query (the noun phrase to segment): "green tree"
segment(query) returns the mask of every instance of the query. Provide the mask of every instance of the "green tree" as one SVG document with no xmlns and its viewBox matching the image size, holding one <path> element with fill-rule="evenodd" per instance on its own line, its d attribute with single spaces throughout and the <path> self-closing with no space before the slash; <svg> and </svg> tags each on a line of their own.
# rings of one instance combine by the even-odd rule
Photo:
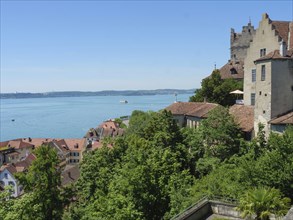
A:
<svg viewBox="0 0 293 220">
<path fill-rule="evenodd" d="M 223 107 L 219 106 L 209 112 L 208 118 L 202 121 L 202 124 L 200 128 L 202 133 L 203 143 L 206 155 L 208 156 L 217 157 L 223 160 L 228 158 L 234 154 L 239 153 L 240 149 L 241 135 L 239 126 L 235 122 L 233 118 L 229 113 L 228 109 Z"/>
<path fill-rule="evenodd" d="M 231 95 L 230 92 L 237 89 L 242 90 L 243 88 L 243 82 L 231 78 L 227 79 L 221 79 L 220 71 L 217 69 L 218 70 L 214 70 L 210 77 L 203 79 L 201 89 L 199 89 L 195 91 L 195 95 L 190 97 L 190 101 L 193 102 L 203 102 L 206 98 L 206 101 L 214 103 L 217 103 L 224 106 L 230 106 L 234 104 L 235 104 L 235 96 Z"/>
<path fill-rule="evenodd" d="M 12 209 L 13 203 L 14 205 L 14 200 L 12 199 L 11 194 L 12 186 L 6 186 L 3 191 L 0 191 L 0 220 L 4 220 L 6 216 Z"/>
<path fill-rule="evenodd" d="M 175 122 L 170 112 L 162 111 L 163 112 L 151 113 L 137 112 L 133 114 L 129 128 L 134 129 L 128 131 L 124 137 L 119 138 L 114 141 L 113 148 L 105 147 L 86 154 L 81 165 L 81 176 L 77 184 L 78 192 L 78 201 L 71 206 L 65 217 L 69 219 L 157 219 L 168 218 L 183 209 L 184 200 L 189 194 L 189 190 L 193 180 L 189 170 L 189 162 L 190 160 L 188 150 L 182 142 L 183 139 L 179 128 Z"/>
<path fill-rule="evenodd" d="M 136 110 L 134 111 L 133 111 L 130 117 L 129 124 L 127 131 L 128 134 L 133 134 L 141 136 L 143 136 L 143 130 L 144 128 L 148 123 L 150 119 L 154 113 L 155 112 L 145 112 L 137 110 Z"/>
<path fill-rule="evenodd" d="M 250 216 L 255 216 L 255 220 L 269 220 L 271 214 L 278 216 L 285 215 L 288 211 L 290 203 L 290 198 L 283 198 L 281 193 L 278 189 L 259 187 L 261 188 L 256 188 L 248 190 L 240 199 L 240 203 L 238 208 L 242 213 L 243 217 Z"/>
<path fill-rule="evenodd" d="M 19 178 L 20 181 L 24 187 L 25 192 L 29 195 L 30 206 L 36 207 L 35 209 L 31 209 L 31 213 L 26 214 L 31 218 L 52 220 L 50 219 L 61 219 L 62 213 L 62 202 L 60 194 L 61 180 L 61 173 L 59 167 L 59 160 L 56 151 L 52 147 L 48 146 L 41 146 L 34 151 L 35 156 L 36 154 L 36 159 L 29 168 L 27 173 L 20 173 Z"/>
</svg>

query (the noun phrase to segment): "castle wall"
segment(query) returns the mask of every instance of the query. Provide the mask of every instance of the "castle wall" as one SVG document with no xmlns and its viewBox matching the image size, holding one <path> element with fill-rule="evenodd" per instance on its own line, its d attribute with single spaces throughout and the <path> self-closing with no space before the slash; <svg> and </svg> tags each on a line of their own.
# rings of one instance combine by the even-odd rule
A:
<svg viewBox="0 0 293 220">
<path fill-rule="evenodd" d="M 230 51 L 231 61 L 242 61 L 244 60 L 246 56 L 247 50 L 252 39 L 255 33 L 254 25 L 253 27 L 250 22 L 247 26 L 243 26 L 242 31 L 242 33 L 235 33 L 234 29 L 231 29 L 230 46 L 231 46 Z"/>
</svg>

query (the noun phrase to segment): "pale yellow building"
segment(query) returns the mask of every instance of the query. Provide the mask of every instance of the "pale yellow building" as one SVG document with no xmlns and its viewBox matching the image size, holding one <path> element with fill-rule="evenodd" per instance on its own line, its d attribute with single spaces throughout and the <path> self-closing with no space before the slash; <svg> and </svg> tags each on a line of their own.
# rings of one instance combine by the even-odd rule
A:
<svg viewBox="0 0 293 220">
<path fill-rule="evenodd" d="M 270 127 L 269 121 L 274 118 L 278 117 L 293 110 L 293 21 L 272 21 L 267 14 L 264 13 L 258 27 L 247 51 L 247 55 L 244 61 L 244 105 L 250 105 L 254 106 L 254 127 L 256 134 L 258 131 L 258 124 L 261 123 L 265 125 L 265 130 L 268 134 Z"/>
</svg>

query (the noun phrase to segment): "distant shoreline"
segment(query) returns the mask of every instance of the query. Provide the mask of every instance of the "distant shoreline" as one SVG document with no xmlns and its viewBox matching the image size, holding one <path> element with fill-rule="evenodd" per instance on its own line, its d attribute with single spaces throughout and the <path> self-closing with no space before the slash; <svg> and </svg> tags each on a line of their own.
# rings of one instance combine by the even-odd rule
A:
<svg viewBox="0 0 293 220">
<path fill-rule="evenodd" d="M 3 99 L 15 99 L 36 98 L 43 98 L 64 97 L 76 97 L 97 96 L 136 96 L 155 95 L 188 94 L 192 94 L 197 89 L 157 89 L 155 90 L 120 90 L 122 91 L 116 90 L 106 90 L 93 92 L 73 91 L 48 92 L 40 93 L 0 93 L 0 98 Z"/>
</svg>

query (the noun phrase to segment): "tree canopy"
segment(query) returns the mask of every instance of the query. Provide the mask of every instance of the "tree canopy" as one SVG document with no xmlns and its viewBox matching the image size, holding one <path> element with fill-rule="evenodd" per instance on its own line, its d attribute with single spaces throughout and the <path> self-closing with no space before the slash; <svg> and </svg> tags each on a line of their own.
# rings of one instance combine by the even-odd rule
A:
<svg viewBox="0 0 293 220">
<path fill-rule="evenodd" d="M 238 126 L 229 114 L 227 108 L 219 107 L 210 112 L 207 119 L 203 120 L 198 128 L 179 128 L 169 111 L 151 112 L 134 111 L 125 136 L 103 140 L 112 144 L 110 148 L 105 142 L 102 148 L 92 151 L 84 151 L 83 160 L 80 165 L 80 179 L 69 188 L 70 198 L 73 198 L 68 205 L 67 191 L 60 187 L 60 173 L 56 152 L 49 146 L 36 149 L 37 159 L 26 174 L 22 174 L 19 179 L 23 183 L 26 193 L 19 198 L 9 200 L 9 191 L 0 192 L 0 201 L 4 204 L 0 206 L 0 219 L 71 219 L 75 220 L 102 219 L 169 219 L 189 206 L 205 195 L 229 198 L 239 201 L 241 211 L 258 215 L 259 211 L 253 207 L 249 211 L 245 202 L 251 199 L 247 195 L 262 195 L 257 190 L 264 191 L 266 204 L 275 204 L 274 200 L 286 205 L 273 209 L 264 209 L 263 213 L 274 213 L 280 215 L 286 212 L 289 200 L 284 197 L 293 198 L 293 128 L 288 128 L 283 135 L 272 133 L 267 140 L 262 132 L 250 142 L 244 141 L 241 137 Z M 258 216 L 268 216 L 262 213 Z"/>
<path fill-rule="evenodd" d="M 10 207 L 2 218 L 6 220 L 11 219 L 44 219 L 48 220 L 55 219 L 61 219 L 62 215 L 63 205 L 61 195 L 61 176 L 59 168 L 59 160 L 56 152 L 51 146 L 42 146 L 37 148 L 34 152 L 36 156 L 36 160 L 33 161 L 27 172 L 20 173 L 17 176 L 24 188 L 25 194 L 16 199 L 9 200 L 3 203 L 5 208 L 7 206 L 6 202 L 8 203 Z"/>
<path fill-rule="evenodd" d="M 234 104 L 235 104 L 236 96 L 232 94 L 230 94 L 230 92 L 238 89 L 239 90 L 243 90 L 243 82 L 241 81 L 236 80 L 232 78 L 226 79 L 221 79 L 220 71 L 217 69 L 212 72 L 211 76 L 207 77 L 208 78 L 203 79 L 201 88 L 195 91 L 195 95 L 190 97 L 190 101 L 193 102 L 202 102 L 205 100 L 212 103 L 217 103 L 223 106 L 230 106 Z"/>
</svg>

